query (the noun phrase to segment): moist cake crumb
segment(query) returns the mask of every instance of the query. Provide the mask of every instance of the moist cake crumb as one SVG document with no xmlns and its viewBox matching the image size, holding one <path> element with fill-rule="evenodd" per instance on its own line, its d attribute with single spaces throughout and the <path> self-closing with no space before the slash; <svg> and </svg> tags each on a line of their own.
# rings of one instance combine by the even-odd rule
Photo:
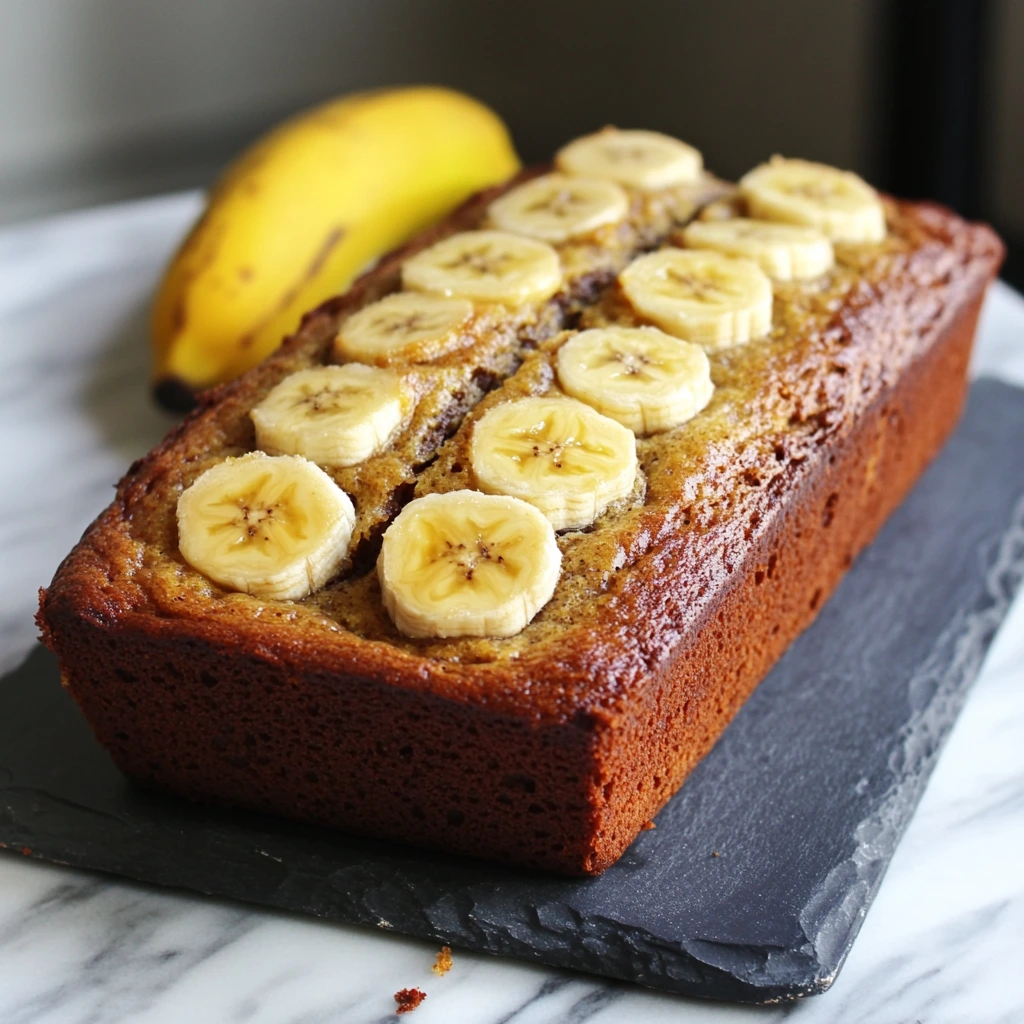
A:
<svg viewBox="0 0 1024 1024">
<path fill-rule="evenodd" d="M 451 969 L 453 961 L 451 948 L 444 945 L 437 955 L 436 961 L 431 970 L 439 976 L 443 976 Z"/>
<path fill-rule="evenodd" d="M 417 988 L 402 988 L 394 994 L 394 998 L 397 1005 L 396 1013 L 401 1014 L 407 1013 L 416 1009 L 423 1001 L 426 997 L 426 994 Z"/>
</svg>

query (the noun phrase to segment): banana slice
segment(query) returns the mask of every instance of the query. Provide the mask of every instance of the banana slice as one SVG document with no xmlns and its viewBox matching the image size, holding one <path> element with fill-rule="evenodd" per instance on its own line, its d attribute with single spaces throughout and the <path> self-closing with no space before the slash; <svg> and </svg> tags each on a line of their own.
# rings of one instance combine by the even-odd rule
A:
<svg viewBox="0 0 1024 1024">
<path fill-rule="evenodd" d="M 648 434 L 671 429 L 690 419 L 706 406 L 713 392 L 708 358 L 701 347 L 668 335 L 655 328 L 610 327 L 582 331 L 563 344 L 557 353 L 557 371 L 560 384 L 567 393 L 639 434 Z"/>
<path fill-rule="evenodd" d="M 618 277 L 624 293 L 637 312 L 674 336 L 714 349 L 742 343 L 767 333 L 771 326 L 773 297 L 770 280 L 755 263 L 705 251 L 665 249 L 637 258 Z"/>
<path fill-rule="evenodd" d="M 830 240 L 816 228 L 799 225 L 741 218 L 691 223 L 682 232 L 683 243 L 690 248 L 716 250 L 730 256 L 752 259 L 772 278 L 782 281 L 814 278 L 826 273 L 834 264 L 834 253 Z"/>
<path fill-rule="evenodd" d="M 403 283 L 407 288 L 450 296 L 460 296 L 474 301 L 499 303 L 511 306 L 544 301 L 561 287 L 562 275 L 558 254 L 549 244 L 502 231 L 482 230 L 455 234 L 408 259 L 403 266 Z"/>
<path fill-rule="evenodd" d="M 257 446 L 267 453 L 300 455 L 320 465 L 342 467 L 358 464 L 384 447 L 402 421 L 409 398 L 400 374 L 351 362 L 343 366 L 314 367 L 291 374 L 270 391 L 260 404 L 252 409 L 250 414 L 255 425 Z"/>
<path fill-rule="evenodd" d="M 611 502 L 631 493 L 638 465 L 633 433 L 613 420 L 570 398 L 540 396 L 494 406 L 476 424 L 470 448 L 471 465 L 479 487 L 487 493 L 508 495 L 522 499 L 540 510 L 556 530 L 581 528 L 591 523 Z"/>
<path fill-rule="evenodd" d="M 818 228 L 833 241 L 852 242 L 879 242 L 887 235 L 884 210 L 876 192 L 856 174 L 813 162 L 773 157 L 771 161 L 748 172 L 738 184 L 752 217 L 806 225 Z"/>
<path fill-rule="evenodd" d="M 489 216 L 497 228 L 557 243 L 588 233 L 604 225 L 622 220 L 628 212 L 629 201 L 625 192 L 614 181 L 549 174 L 527 182 L 491 203 L 488 209 Z"/>
<path fill-rule="evenodd" d="M 556 155 L 557 168 L 568 174 L 610 179 L 621 184 L 645 190 L 665 189 L 698 181 L 702 171 L 702 155 L 698 150 L 674 138 L 657 132 L 641 130 L 621 130 L 610 127 L 572 141 Z"/>
<path fill-rule="evenodd" d="M 321 468 L 298 456 L 270 457 L 258 451 L 239 458 L 230 458 L 203 473 L 179 498 L 176 511 L 181 555 L 194 568 L 222 587 L 269 599 L 296 601 L 322 586 L 335 573 L 346 555 L 356 519 L 351 500 Z"/>
<path fill-rule="evenodd" d="M 350 316 L 342 325 L 334 344 L 335 357 L 342 361 L 352 360 L 371 365 L 386 366 L 394 362 L 426 362 L 440 357 L 459 345 L 459 333 L 473 313 L 473 305 L 467 299 L 400 291 L 367 306 Z"/>
<path fill-rule="evenodd" d="M 487 495 L 463 489 L 443 494 L 430 494 L 408 503 L 384 534 L 378 570 L 385 607 L 399 631 L 410 637 L 511 636 L 520 632 L 552 597 L 560 572 L 561 556 L 551 524 L 532 506 L 513 497 Z"/>
</svg>

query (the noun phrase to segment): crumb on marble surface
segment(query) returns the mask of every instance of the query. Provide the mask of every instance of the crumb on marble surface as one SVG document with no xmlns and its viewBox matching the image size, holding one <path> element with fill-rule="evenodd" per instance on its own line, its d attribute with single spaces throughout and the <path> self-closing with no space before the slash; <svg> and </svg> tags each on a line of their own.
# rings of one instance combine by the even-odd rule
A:
<svg viewBox="0 0 1024 1024">
<path fill-rule="evenodd" d="M 453 962 L 451 947 L 444 945 L 438 953 L 431 971 L 440 976 L 444 975 L 452 968 Z"/>
<path fill-rule="evenodd" d="M 417 988 L 404 988 L 395 993 L 394 998 L 397 1005 L 396 1013 L 401 1014 L 410 1012 L 418 1007 L 426 997 L 426 994 Z"/>
</svg>

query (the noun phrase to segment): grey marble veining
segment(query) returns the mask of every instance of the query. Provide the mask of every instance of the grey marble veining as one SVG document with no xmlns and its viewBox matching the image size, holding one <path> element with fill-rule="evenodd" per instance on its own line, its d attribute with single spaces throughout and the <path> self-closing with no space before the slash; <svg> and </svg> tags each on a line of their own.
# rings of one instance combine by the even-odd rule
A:
<svg viewBox="0 0 1024 1024">
<path fill-rule="evenodd" d="M 0 1023 L 5 1024 L 81 1024 L 92 1022 L 250 1021 L 265 1024 L 392 1020 L 394 990 L 418 984 L 429 996 L 410 1021 L 537 1024 L 559 1021 L 708 1021 L 907 1022 L 1024 1022 L 1024 981 L 1019 952 L 1024 929 L 1024 681 L 1024 602 L 1018 599 L 1003 625 L 840 978 L 829 992 L 784 1010 L 755 1010 L 696 1003 L 589 978 L 456 951 L 454 969 L 442 979 L 429 972 L 436 948 L 389 933 L 335 926 L 0 856 Z M 0 431 L 5 453 L 0 490 L 0 667 L 11 668 L 32 645 L 34 593 L 110 495 L 110 486 L 131 459 L 149 448 L 173 422 L 153 409 L 146 392 L 145 304 L 154 279 L 199 200 L 188 194 L 75 215 L 0 233 Z M 1024 383 L 1024 299 L 999 285 L 986 305 L 977 370 Z"/>
</svg>

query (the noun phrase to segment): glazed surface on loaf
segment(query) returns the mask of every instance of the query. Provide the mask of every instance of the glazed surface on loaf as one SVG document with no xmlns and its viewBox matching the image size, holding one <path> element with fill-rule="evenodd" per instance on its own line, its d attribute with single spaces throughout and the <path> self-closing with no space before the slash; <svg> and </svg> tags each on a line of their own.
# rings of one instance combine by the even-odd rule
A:
<svg viewBox="0 0 1024 1024">
<path fill-rule="evenodd" d="M 810 618 L 955 423 L 977 306 L 1001 256 L 996 237 L 937 208 L 886 201 L 889 237 L 879 245 L 836 245 L 836 269 L 811 283 L 776 284 L 772 335 L 710 356 L 715 393 L 705 411 L 675 431 L 637 441 L 641 472 L 635 490 L 585 530 L 562 533 L 563 574 L 552 600 L 520 635 L 507 639 L 410 640 L 398 634 L 383 609 L 374 563 L 381 527 L 414 495 L 473 486 L 466 450 L 474 421 L 497 402 L 558 391 L 552 364 L 562 328 L 636 322 L 612 279 L 630 253 L 658 245 L 681 212 L 648 217 L 620 247 L 578 245 L 560 255 L 571 269 L 569 290 L 535 317 L 467 340 L 466 348 L 422 371 L 426 398 L 393 449 L 334 477 L 353 497 L 359 514 L 352 558 L 337 579 L 305 600 L 285 604 L 222 591 L 185 564 L 178 552 L 174 516 L 178 495 L 211 464 L 254 447 L 248 411 L 289 372 L 325 361 L 342 317 L 396 286 L 396 256 L 342 300 L 315 311 L 278 355 L 219 392 L 122 480 L 115 500 L 64 564 L 43 601 L 40 623 L 94 729 L 124 770 L 152 785 L 197 797 L 261 808 L 374 834 L 571 872 L 598 872 L 614 860 L 703 755 L 765 670 Z M 445 230 L 478 223 L 483 205 L 477 203 Z M 775 580 L 774 598 L 759 608 L 756 588 Z"/>
</svg>

